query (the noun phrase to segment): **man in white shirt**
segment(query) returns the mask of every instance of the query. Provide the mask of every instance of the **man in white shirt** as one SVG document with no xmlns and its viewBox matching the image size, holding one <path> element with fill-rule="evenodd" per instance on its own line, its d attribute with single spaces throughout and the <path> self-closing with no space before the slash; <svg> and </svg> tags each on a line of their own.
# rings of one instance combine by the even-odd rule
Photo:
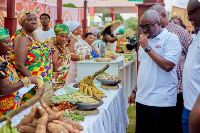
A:
<svg viewBox="0 0 200 133">
<path fill-rule="evenodd" d="M 48 14 L 44 13 L 40 15 L 40 23 L 41 21 L 42 28 L 37 29 L 35 30 L 37 38 L 39 39 L 37 40 L 44 41 L 50 37 L 54 37 L 55 36 L 54 29 L 49 27 L 50 17 Z"/>
<path fill-rule="evenodd" d="M 184 66 L 183 73 L 183 93 L 184 107 L 182 117 L 182 124 L 184 133 L 189 133 L 188 125 L 188 121 L 190 113 L 200 92 L 200 33 L 199 31 L 196 37 L 195 37 L 193 42 L 190 46 L 188 50 L 188 52 Z M 191 22 L 195 29 L 200 29 L 200 13 L 199 15 L 200 9 L 200 4 L 199 0 L 190 0 L 187 6 L 188 18 Z M 190 132 L 193 133 L 195 132 Z"/>
<path fill-rule="evenodd" d="M 176 102 L 177 94 L 177 84 L 178 82 L 176 70 L 176 66 L 178 62 L 182 48 L 181 47 L 179 39 L 176 35 L 167 31 L 167 29 L 162 29 L 159 15 L 157 11 L 153 10 L 147 10 L 142 16 L 140 20 L 141 24 L 139 28 L 143 33 L 139 40 L 140 47 L 138 52 L 139 68 L 138 72 L 137 85 L 133 93 L 129 98 L 129 104 L 135 103 L 135 96 L 136 98 L 136 133 L 176 133 L 176 129 L 177 127 L 174 119 L 176 114 L 175 111 Z"/>
</svg>

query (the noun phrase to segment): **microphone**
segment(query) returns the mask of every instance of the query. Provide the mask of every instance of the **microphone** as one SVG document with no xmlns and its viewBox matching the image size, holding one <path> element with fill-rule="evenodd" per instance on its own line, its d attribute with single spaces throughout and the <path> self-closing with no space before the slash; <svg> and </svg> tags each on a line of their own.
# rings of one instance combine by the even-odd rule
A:
<svg viewBox="0 0 200 133">
<path fill-rule="evenodd" d="M 8 64 L 7 62 L 3 62 L 0 67 L 0 77 L 1 79 L 5 79 L 5 78 L 7 74 L 5 70 Z"/>
</svg>

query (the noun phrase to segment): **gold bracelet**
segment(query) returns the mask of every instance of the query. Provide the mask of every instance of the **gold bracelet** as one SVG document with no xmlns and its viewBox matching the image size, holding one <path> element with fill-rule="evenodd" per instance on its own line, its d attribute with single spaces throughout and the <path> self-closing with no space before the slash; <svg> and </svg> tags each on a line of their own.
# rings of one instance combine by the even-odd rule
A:
<svg viewBox="0 0 200 133">
<path fill-rule="evenodd" d="M 25 78 L 21 78 L 22 84 L 23 82 L 24 87 L 29 87 L 29 86 L 31 83 L 28 77 L 23 77 Z"/>
</svg>

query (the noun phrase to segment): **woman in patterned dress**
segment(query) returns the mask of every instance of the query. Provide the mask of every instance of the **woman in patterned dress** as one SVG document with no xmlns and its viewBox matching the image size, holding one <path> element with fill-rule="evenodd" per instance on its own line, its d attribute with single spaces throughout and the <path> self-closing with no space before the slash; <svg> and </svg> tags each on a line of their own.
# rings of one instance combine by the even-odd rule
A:
<svg viewBox="0 0 200 133">
<path fill-rule="evenodd" d="M 67 46 L 68 44 L 69 35 L 69 31 L 68 27 L 64 24 L 59 24 L 59 23 L 54 26 L 54 31 L 56 35 L 56 37 L 53 37 L 49 39 L 50 41 L 50 46 L 55 49 L 55 51 L 52 57 L 53 67 L 52 84 L 53 89 L 56 90 L 61 88 L 64 87 L 65 81 L 67 77 L 70 68 L 71 62 L 70 64 L 71 59 L 70 52 Z"/>
<path fill-rule="evenodd" d="M 91 59 L 92 57 L 90 51 L 91 53 L 92 49 L 91 46 L 78 36 L 83 35 L 83 31 L 80 22 L 76 21 L 68 21 L 64 24 L 67 25 L 69 27 L 70 37 L 71 41 L 70 42 L 71 62 L 71 67 L 69 71 L 68 76 L 66 80 L 66 84 L 72 83 L 76 83 L 77 71 L 77 66 L 76 61 L 87 59 Z"/>
<path fill-rule="evenodd" d="M 26 76 L 28 77 L 33 75 L 34 76 L 42 76 L 43 80 L 49 82 L 52 76 L 53 69 L 52 62 L 52 55 L 50 47 L 50 45 L 43 42 L 38 41 L 36 36 L 34 35 L 33 31 L 37 29 L 37 18 L 34 11 L 25 11 L 19 14 L 18 15 L 18 22 L 22 27 L 22 29 L 17 31 L 12 37 L 11 40 L 12 45 L 13 49 L 11 51 L 10 55 L 10 59 L 12 63 L 15 67 L 18 72 L 19 76 Z M 24 102 L 34 96 L 36 92 L 35 88 L 33 88 L 23 96 L 22 102 Z"/>
<path fill-rule="evenodd" d="M 9 29 L 4 29 L 0 27 L 0 66 L 1 66 L 3 62 L 7 62 L 8 64 L 5 70 L 6 74 L 2 71 L 0 71 L 1 75 L 3 75 L 0 79 L 0 117 L 8 113 L 17 108 L 20 104 L 21 100 L 18 90 L 23 87 L 24 87 L 24 81 L 28 81 L 30 83 L 37 84 L 35 78 L 35 77 L 22 78 L 20 79 L 17 74 L 13 65 L 6 61 L 2 56 L 3 55 L 9 55 L 9 51 L 11 50 L 12 46 L 10 43 L 10 36 L 8 30 Z"/>
</svg>

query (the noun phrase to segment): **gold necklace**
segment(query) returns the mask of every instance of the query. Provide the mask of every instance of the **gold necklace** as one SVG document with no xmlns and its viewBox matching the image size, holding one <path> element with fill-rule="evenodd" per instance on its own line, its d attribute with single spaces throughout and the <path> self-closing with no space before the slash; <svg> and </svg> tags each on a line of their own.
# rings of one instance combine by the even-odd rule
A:
<svg viewBox="0 0 200 133">
<path fill-rule="evenodd" d="M 48 56 L 45 55 L 45 52 L 43 47 L 37 42 L 35 41 L 38 41 L 36 36 L 32 34 L 32 36 L 28 35 L 24 30 L 23 28 L 22 30 L 21 30 L 23 34 L 31 40 L 34 44 L 38 45 L 41 50 L 43 54 L 46 58 L 48 61 Z"/>
<path fill-rule="evenodd" d="M 54 43 L 61 53 L 61 49 L 67 49 L 67 43 L 63 46 L 62 47 L 57 43 L 56 38 L 53 38 Z"/>
</svg>

